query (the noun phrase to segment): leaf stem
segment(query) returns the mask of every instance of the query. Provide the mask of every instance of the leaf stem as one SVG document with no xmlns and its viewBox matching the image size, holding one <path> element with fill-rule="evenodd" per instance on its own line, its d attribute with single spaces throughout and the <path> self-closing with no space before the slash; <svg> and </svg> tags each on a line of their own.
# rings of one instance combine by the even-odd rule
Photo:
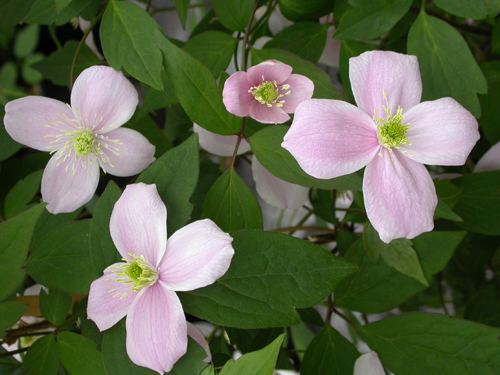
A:
<svg viewBox="0 0 500 375">
<path fill-rule="evenodd" d="M 298 225 L 294 226 L 284 227 L 273 229 L 273 231 L 282 232 L 293 232 L 301 230 L 306 231 L 321 232 L 332 233 L 336 233 L 336 229 L 334 228 L 330 228 L 318 226 L 307 226 Z"/>
<path fill-rule="evenodd" d="M 3 357 L 7 357 L 26 352 L 29 348 L 30 347 L 24 347 L 26 348 L 21 348 L 16 350 L 3 353 L 0 353 L 0 358 Z"/>
<path fill-rule="evenodd" d="M 58 50 L 62 49 L 62 45 L 58 38 L 56 33 L 54 24 L 52 24 L 48 26 L 49 33 L 51 38 L 56 46 Z"/>
<path fill-rule="evenodd" d="M 84 32 L 82 37 L 77 46 L 74 54 L 73 57 L 70 68 L 69 87 L 71 89 L 73 85 L 74 72 L 77 58 L 84 43 L 90 33 L 96 25 L 101 18 L 106 8 L 107 7 L 103 7 L 99 13 L 94 19 L 87 29 Z"/>
</svg>

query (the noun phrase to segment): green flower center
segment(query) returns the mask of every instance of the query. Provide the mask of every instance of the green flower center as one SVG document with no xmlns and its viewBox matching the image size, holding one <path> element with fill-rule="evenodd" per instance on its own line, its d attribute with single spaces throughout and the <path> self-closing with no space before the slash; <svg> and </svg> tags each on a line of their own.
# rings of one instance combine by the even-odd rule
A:
<svg viewBox="0 0 500 375">
<path fill-rule="evenodd" d="M 131 253 L 132 259 L 126 261 L 126 263 L 121 263 L 116 266 L 114 272 L 118 276 L 117 281 L 132 285 L 134 291 L 138 291 L 155 283 L 158 278 L 158 271 L 149 265 L 149 264 L 142 255 L 140 256 Z"/>
<path fill-rule="evenodd" d="M 409 140 L 406 134 L 410 126 L 409 124 L 403 124 L 403 112 L 401 107 L 398 107 L 395 115 L 391 117 L 390 111 L 386 110 L 387 115 L 386 119 L 374 119 L 377 125 L 378 133 L 379 140 L 382 145 L 388 149 L 395 148 L 399 148 L 401 145 L 410 144 Z"/>
<path fill-rule="evenodd" d="M 266 81 L 256 87 L 250 88 L 250 92 L 258 102 L 262 104 L 271 105 L 278 99 L 279 95 L 279 91 L 276 82 Z"/>
<path fill-rule="evenodd" d="M 76 134 L 72 141 L 74 149 L 77 155 L 82 156 L 89 154 L 91 152 L 95 151 L 95 138 L 93 133 L 89 130 L 79 130 Z"/>
</svg>

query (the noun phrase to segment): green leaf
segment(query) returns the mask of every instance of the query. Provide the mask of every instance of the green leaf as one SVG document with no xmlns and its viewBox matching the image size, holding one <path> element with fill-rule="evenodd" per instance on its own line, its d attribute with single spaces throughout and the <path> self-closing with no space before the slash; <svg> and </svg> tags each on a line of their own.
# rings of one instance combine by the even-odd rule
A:
<svg viewBox="0 0 500 375">
<path fill-rule="evenodd" d="M 230 34 L 218 31 L 206 31 L 206 32 L 198 34 L 191 39 L 184 45 L 183 49 L 207 67 L 216 79 L 225 71 L 229 64 L 233 55 L 237 42 Z"/>
<path fill-rule="evenodd" d="M 488 84 L 488 95 L 480 95 L 480 100 L 482 112 L 481 117 L 479 121 L 481 129 L 488 141 L 492 144 L 500 141 L 500 125 L 498 121 L 499 113 L 498 108 L 498 104 L 500 101 L 500 61 L 491 61 L 483 63 L 481 67 L 486 77 Z M 500 33 L 500 18 L 498 22 L 499 35 Z"/>
<path fill-rule="evenodd" d="M 25 58 L 34 51 L 38 43 L 39 35 L 39 25 L 28 25 L 18 32 L 14 44 L 14 55 L 19 59 Z"/>
<path fill-rule="evenodd" d="M 4 205 L 4 213 L 6 218 L 10 218 L 20 213 L 28 208 L 30 202 L 32 201 L 39 190 L 43 170 L 39 170 L 32 173 L 17 182 L 14 186 L 8 193 L 5 198 Z"/>
<path fill-rule="evenodd" d="M 343 40 L 371 40 L 379 37 L 393 28 L 396 23 L 408 12 L 413 0 L 358 0 L 353 8 L 348 9 L 342 16 L 335 34 L 335 38 Z"/>
<path fill-rule="evenodd" d="M 361 177 L 355 174 L 349 175 L 327 180 L 317 179 L 306 174 L 300 167 L 297 162 L 289 152 L 280 146 L 289 127 L 276 125 L 278 126 L 266 127 L 249 138 L 252 150 L 260 163 L 275 176 L 289 182 L 310 187 L 315 187 L 327 190 L 335 189 L 340 190 L 361 190 Z"/>
<path fill-rule="evenodd" d="M 492 326 L 500 327 L 500 292 L 494 282 L 490 282 L 477 291 L 468 303 L 467 303 L 464 314 L 464 319 L 471 320 Z"/>
<path fill-rule="evenodd" d="M 124 320 L 122 320 L 113 327 L 104 332 L 102 342 L 102 354 L 105 367 L 107 371 L 108 375 L 151 375 L 156 374 L 154 371 L 135 365 L 129 358 L 126 351 L 126 333 Z"/>
<path fill-rule="evenodd" d="M 249 353 L 242 356 L 237 360 L 231 360 L 227 362 L 221 370 L 220 375 L 253 375 L 257 374 L 262 375 L 273 375 L 278 357 L 279 352 L 283 343 L 285 336 L 283 333 L 270 344 L 261 350 Z"/>
<path fill-rule="evenodd" d="M 425 277 L 417 254 L 412 245 L 412 241 L 405 239 L 396 239 L 387 244 L 381 241 L 376 231 L 370 224 L 366 224 L 364 233 L 363 234 L 363 243 L 369 254 L 376 260 L 380 256 L 386 264 L 403 274 L 416 280 L 425 286 L 428 286 L 428 282 Z"/>
<path fill-rule="evenodd" d="M 101 274 L 105 268 L 114 263 L 120 261 L 120 256 L 112 240 L 109 229 L 110 218 L 115 203 L 122 193 L 120 189 L 115 182 L 110 181 L 105 190 L 98 200 L 94 208 L 92 220 L 90 224 L 89 241 L 89 255 L 95 271 L 97 274 Z"/>
<path fill-rule="evenodd" d="M 324 71 L 320 69 L 314 64 L 290 52 L 272 48 L 257 49 L 253 48 L 251 51 L 252 64 L 255 65 L 263 61 L 271 59 L 276 59 L 293 67 L 293 73 L 304 75 L 313 81 L 315 87 L 313 97 L 318 98 L 325 98 L 338 99 L 340 96 L 333 85 L 329 76 Z"/>
<path fill-rule="evenodd" d="M 211 366 L 204 362 L 206 355 L 205 351 L 192 339 L 188 338 L 188 346 L 186 354 L 177 362 L 171 372 L 167 373 L 167 375 L 212 375 L 216 375 L 210 372 Z"/>
<path fill-rule="evenodd" d="M 216 223 L 225 231 L 232 231 L 242 229 L 262 229 L 262 213 L 258 202 L 252 191 L 248 188 L 235 171 L 231 168 L 219 177 L 208 192 L 205 198 L 203 209 L 203 216 L 210 218 Z"/>
<path fill-rule="evenodd" d="M 250 19 L 255 4 L 255 0 L 213 0 L 213 6 L 218 20 L 228 29 L 236 31 L 244 31 Z"/>
<path fill-rule="evenodd" d="M 354 266 L 337 257 L 333 256 L 326 250 L 311 243 L 278 233 L 253 230 L 233 232 L 235 254 L 228 272 L 211 286 L 180 295 L 186 312 L 219 325 L 238 328 L 266 328 L 293 325 L 301 320 L 295 308 L 306 308 L 315 305 L 332 292 L 339 282 L 355 270 Z"/>
<path fill-rule="evenodd" d="M 17 288 L 24 278 L 25 271 L 21 268 L 25 262 L 34 229 L 38 219 L 44 208 L 44 204 L 40 204 L 6 221 L 0 223 L 0 300 L 4 299 L 12 293 Z"/>
<path fill-rule="evenodd" d="M 291 52 L 303 58 L 312 62 L 317 62 L 319 59 L 325 47 L 327 35 L 328 26 L 312 22 L 298 22 L 284 29 L 275 35 L 265 46 L 265 48 L 277 48 Z"/>
<path fill-rule="evenodd" d="M 471 232 L 480 233 L 488 235 L 500 235 L 500 171 L 487 172 L 468 174 L 453 181 L 463 189 L 453 209 L 463 220 L 462 226 Z"/>
<path fill-rule="evenodd" d="M 308 347 L 305 353 L 301 370 L 301 375 L 312 375 L 323 374 L 336 375 L 351 374 L 354 368 L 354 364 L 359 354 L 355 347 L 350 342 L 331 327 L 326 325 L 319 334 L 315 338 Z"/>
<path fill-rule="evenodd" d="M 435 0 L 434 3 L 443 10 L 451 14 L 459 17 L 468 18 L 479 20 L 486 18 L 488 15 L 495 17 L 500 10 L 500 2 L 497 0 L 477 0 L 473 1 L 467 0 Z"/>
<path fill-rule="evenodd" d="M 20 0 L 2 0 L 0 3 L 0 31 L 1 31 L 6 33 L 12 29 L 26 16 L 30 9 L 34 1 L 35 0 L 18 1 Z"/>
<path fill-rule="evenodd" d="M 494 54 L 499 55 L 500 55 L 500 18 L 497 18 L 493 26 L 492 38 L 491 43 L 491 50 Z M 490 85 L 488 85 L 489 87 L 490 89 Z"/>
<path fill-rule="evenodd" d="M 97 351 L 95 343 L 91 340 L 83 336 L 70 332 L 61 332 L 57 337 L 57 347 L 60 359 L 65 369 L 72 375 L 108 375 L 105 369 L 101 353 Z"/>
<path fill-rule="evenodd" d="M 12 327 L 19 319 L 25 311 L 27 306 L 23 304 L 16 302 L 9 301 L 7 302 L 0 303 L 0 339 L 4 336 L 6 330 Z"/>
<path fill-rule="evenodd" d="M 500 333 L 499 329 L 456 319 L 451 319 L 442 315 L 418 313 L 407 313 L 364 326 L 359 328 L 361 335 L 370 347 L 379 354 L 384 365 L 397 375 L 496 375 L 500 366 L 500 353 L 498 339 Z"/>
<path fill-rule="evenodd" d="M 423 83 L 423 100 L 437 99 L 442 97 L 451 96 L 473 113 L 476 117 L 480 117 L 481 111 L 477 93 L 485 94 L 487 90 L 487 83 L 467 44 L 458 31 L 447 23 L 421 12 L 409 31 L 407 47 L 409 53 L 418 56 Z"/>
<path fill-rule="evenodd" d="M 56 0 L 35 0 L 31 2 L 31 6 L 24 20 L 24 21 L 28 23 L 39 24 L 43 24 L 47 25 L 54 22 L 58 12 L 56 6 Z"/>
<path fill-rule="evenodd" d="M 363 241 L 359 240 L 350 248 L 345 256 L 346 260 L 359 265 L 359 271 L 341 283 L 336 290 L 336 305 L 352 310 L 367 313 L 376 313 L 389 310 L 399 305 L 417 293 L 422 291 L 426 288 L 419 282 L 399 272 L 385 263 L 382 259 L 374 260 L 363 245 Z M 426 279 L 430 279 L 434 275 L 444 269 L 457 247 L 464 237 L 465 232 L 430 232 L 413 239 L 414 248 L 418 255 Z"/>
<path fill-rule="evenodd" d="M 98 275 L 95 271 L 89 258 L 88 249 L 88 240 L 89 224 L 90 220 L 82 220 L 75 222 L 65 222 L 56 227 L 51 227 L 43 236 L 37 237 L 37 240 L 33 242 L 29 259 L 28 258 L 27 270 L 30 276 L 36 281 L 49 287 L 68 292 L 87 292 L 90 284 Z"/>
<path fill-rule="evenodd" d="M 166 204 L 168 213 L 167 228 L 170 235 L 185 224 L 188 220 L 194 207 L 190 201 L 198 180 L 199 166 L 197 136 L 193 135 L 184 142 L 166 153 L 141 173 L 136 181 L 151 184 L 155 184 L 164 203 Z"/>
<path fill-rule="evenodd" d="M 177 13 L 182 25 L 184 29 L 185 27 L 187 17 L 190 0 L 174 0 Z"/>
<path fill-rule="evenodd" d="M 196 59 L 163 37 L 162 47 L 164 54 L 167 74 L 171 80 L 177 97 L 183 108 L 192 121 L 198 124 L 208 130 L 216 133 L 225 135 L 238 133 L 240 130 L 241 119 L 230 114 L 226 110 L 222 101 L 222 96 L 210 71 Z"/>
<path fill-rule="evenodd" d="M 457 222 L 461 222 L 463 221 L 461 217 L 454 212 L 448 204 L 444 201 L 440 199 L 438 202 L 434 215 L 434 219 L 444 219 Z"/>
<path fill-rule="evenodd" d="M 134 4 L 124 1 L 110 0 L 107 6 L 101 22 L 100 31 L 101 41 L 104 54 L 108 63 L 115 69 L 124 69 L 135 78 L 160 91 L 163 87 L 161 75 L 162 67 L 162 56 L 157 41 L 157 36 L 159 32 L 157 24 L 147 12 Z"/>
<path fill-rule="evenodd" d="M 324 15 L 333 11 L 333 3 L 329 0 L 316 0 L 312 1 L 308 0 L 279 0 L 279 7 L 284 16 L 289 19 L 293 21 L 304 20 L 316 20 L 320 17 Z"/>
<path fill-rule="evenodd" d="M 35 85 L 39 83 L 43 80 L 43 76 L 38 71 L 33 68 L 33 65 L 41 61 L 44 57 L 44 55 L 40 53 L 36 53 L 26 57 L 22 63 L 21 69 L 21 73 L 23 78 L 25 82 L 31 85 Z"/>
<path fill-rule="evenodd" d="M 229 342 L 233 345 L 243 354 L 257 350 L 269 344 L 281 334 L 283 333 L 283 328 L 257 329 L 244 329 L 224 328 L 229 338 Z"/>
<path fill-rule="evenodd" d="M 67 293 L 59 291 L 56 289 L 50 289 L 48 294 L 42 289 L 40 293 L 40 310 L 43 316 L 50 322 L 54 325 L 57 326 L 61 325 L 65 320 L 67 315 L 68 315 L 72 300 L 70 296 Z"/>
<path fill-rule="evenodd" d="M 23 367 L 28 370 L 30 375 L 54 375 L 58 374 L 59 364 L 57 345 L 54 334 L 49 334 L 37 340 L 32 344 L 23 360 Z"/>
<path fill-rule="evenodd" d="M 78 43 L 79 42 L 71 40 L 65 43 L 63 48 L 55 51 L 48 56 L 33 65 L 33 67 L 41 73 L 47 79 L 57 85 L 65 86 L 68 85 L 71 65 Z M 79 75 L 83 70 L 91 66 L 99 64 L 99 60 L 93 52 L 85 45 L 83 45 L 75 62 L 74 73 L 75 76 Z"/>
</svg>

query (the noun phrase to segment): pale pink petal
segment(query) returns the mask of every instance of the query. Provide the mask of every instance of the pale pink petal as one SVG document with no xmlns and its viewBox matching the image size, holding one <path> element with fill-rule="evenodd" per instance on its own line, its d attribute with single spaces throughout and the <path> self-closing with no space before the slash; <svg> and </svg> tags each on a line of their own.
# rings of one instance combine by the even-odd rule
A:
<svg viewBox="0 0 500 375">
<path fill-rule="evenodd" d="M 116 276 L 113 272 L 114 267 L 119 266 L 120 263 L 109 266 L 105 271 L 103 276 L 91 283 L 88 299 L 87 312 L 88 318 L 94 321 L 101 332 L 111 327 L 123 318 L 128 313 L 129 309 L 137 294 L 132 288 L 130 284 L 121 283 L 116 280 Z"/>
<path fill-rule="evenodd" d="M 230 265 L 234 252 L 232 245 L 232 237 L 225 233 L 212 221 L 205 219 L 191 223 L 180 229 L 169 238 L 165 255 L 160 266 L 160 279 L 169 289 L 177 291 L 188 291 L 200 288 L 211 284 L 226 273 Z"/>
<path fill-rule="evenodd" d="M 154 161 L 155 147 L 141 134 L 134 130 L 126 128 L 119 128 L 100 136 L 99 140 L 100 148 L 102 154 L 99 158 L 100 165 L 106 173 L 121 177 L 126 177 L 136 175 L 142 171 Z"/>
<path fill-rule="evenodd" d="M 43 151 L 54 151 L 62 147 L 67 140 L 66 134 L 78 129 L 79 125 L 69 106 L 62 102 L 54 99 L 38 96 L 28 96 L 8 102 L 5 106 L 5 113 L 4 122 L 7 133 L 17 142 L 26 146 Z"/>
<path fill-rule="evenodd" d="M 389 151 L 382 147 L 381 151 L 366 168 L 363 183 L 364 197 L 367 215 L 371 223 L 378 233 L 382 241 L 387 243 L 396 238 L 413 238 L 424 232 L 431 231 L 433 227 L 433 216 L 437 201 L 436 193 L 433 182 L 426 168 L 421 164 L 407 158 L 397 151 Z"/>
<path fill-rule="evenodd" d="M 160 197 L 154 184 L 150 185 L 142 183 L 138 183 L 127 186 L 121 196 L 115 204 L 110 220 L 110 232 L 114 243 L 123 258 L 127 259 L 131 258 L 130 254 L 143 255 L 152 267 L 156 267 L 162 258 L 165 251 L 167 239 L 166 223 L 167 215 L 166 208 Z"/>
<path fill-rule="evenodd" d="M 288 65 L 275 60 L 267 60 L 257 65 L 250 67 L 247 71 L 247 78 L 251 86 L 257 86 L 264 81 L 274 81 L 278 84 L 280 84 L 287 80 L 290 76 L 292 72 L 292 67 Z"/>
<path fill-rule="evenodd" d="M 209 345 L 203 334 L 199 328 L 198 328 L 193 324 L 189 322 L 187 322 L 187 333 L 196 343 L 202 347 L 206 354 L 206 356 L 203 361 L 208 363 L 211 362 L 212 357 L 211 354 Z"/>
<path fill-rule="evenodd" d="M 285 112 L 289 113 L 293 113 L 296 109 L 299 104 L 307 99 L 311 99 L 314 91 L 314 83 L 310 79 L 305 76 L 297 74 L 292 74 L 288 80 L 283 83 L 285 84 L 289 84 L 290 88 L 289 89 L 290 93 L 284 97 L 285 102 L 282 108 Z"/>
<path fill-rule="evenodd" d="M 324 179 L 332 178 L 352 173 L 362 168 L 372 160 L 379 148 L 376 127 L 372 119 L 365 113 L 356 107 L 346 102 L 326 99 L 313 99 L 302 102 L 297 108 L 292 125 L 284 138 L 282 146 L 291 153 L 305 172 L 314 177 Z"/>
<path fill-rule="evenodd" d="M 135 364 L 149 368 L 161 374 L 170 371 L 174 365 L 187 351 L 187 332 L 186 321 L 181 303 L 175 293 L 165 288 L 159 282 L 142 290 L 132 305 L 126 321 L 126 346 L 128 355 Z"/>
<path fill-rule="evenodd" d="M 290 117 L 283 109 L 276 106 L 268 107 L 264 104 L 257 102 L 259 101 L 254 100 L 250 107 L 250 117 L 262 123 L 279 124 L 289 121 Z"/>
<path fill-rule="evenodd" d="M 401 151 L 407 156 L 421 163 L 435 165 L 463 165 L 479 137 L 478 125 L 476 119 L 462 106 L 452 98 L 443 98 L 433 101 L 423 102 L 410 109 L 403 117 L 403 122 L 410 125 L 407 134 L 410 144 L 401 147 Z"/>
<path fill-rule="evenodd" d="M 227 157 L 233 155 L 238 136 L 234 135 L 225 136 L 216 134 L 205 129 L 194 123 L 193 126 L 193 131 L 198 134 L 201 148 L 215 155 Z M 240 155 L 250 151 L 250 144 L 243 138 L 240 143 L 237 154 Z"/>
<path fill-rule="evenodd" d="M 296 209 L 301 207 L 308 202 L 309 194 L 309 188 L 282 180 L 272 175 L 253 155 L 252 162 L 252 168 L 253 178 L 255 182 L 257 192 L 262 199 L 272 206 L 280 208 L 292 209 Z"/>
<path fill-rule="evenodd" d="M 377 354 L 374 352 L 370 352 L 360 356 L 355 362 L 353 375 L 384 375 L 386 374 L 379 359 Z"/>
<path fill-rule="evenodd" d="M 41 186 L 42 200 L 47 203 L 47 210 L 54 214 L 72 212 L 86 204 L 93 196 L 97 188 L 99 180 L 99 166 L 96 157 L 92 154 L 82 156 L 68 155 L 63 148 L 52 156 L 47 165 L 42 176 Z"/>
<path fill-rule="evenodd" d="M 106 66 L 93 66 L 84 70 L 77 78 L 72 89 L 71 96 L 71 103 L 73 111 L 77 117 L 81 120 L 85 127 L 93 129 L 99 133 L 104 133 L 119 127 L 129 120 L 132 116 L 138 103 L 138 95 L 136 90 L 132 84 L 124 77 L 122 73 Z"/>
<path fill-rule="evenodd" d="M 478 162 L 474 168 L 474 172 L 478 172 L 493 171 L 500 170 L 500 142 L 498 142 L 487 151 Z"/>
<path fill-rule="evenodd" d="M 388 107 L 393 115 L 399 105 L 405 112 L 420 102 L 422 86 L 417 56 L 406 55 L 388 51 L 370 51 L 349 59 L 349 75 L 352 89 L 357 105 L 368 114 L 380 118 L 386 118 L 384 108 Z"/>
<path fill-rule="evenodd" d="M 249 113 L 251 103 L 254 101 L 253 97 L 249 92 L 250 87 L 253 86 L 247 81 L 247 72 L 236 72 L 229 77 L 225 82 L 223 90 L 223 102 L 228 112 L 241 117 L 247 116 Z"/>
</svg>

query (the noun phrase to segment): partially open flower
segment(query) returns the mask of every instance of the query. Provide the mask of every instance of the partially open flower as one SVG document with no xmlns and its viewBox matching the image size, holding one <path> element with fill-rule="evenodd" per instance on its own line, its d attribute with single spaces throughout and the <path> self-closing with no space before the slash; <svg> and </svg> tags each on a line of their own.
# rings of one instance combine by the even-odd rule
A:
<svg viewBox="0 0 500 375">
<path fill-rule="evenodd" d="M 154 160 L 155 147 L 143 136 L 135 130 L 120 127 L 131 118 L 138 103 L 138 94 L 134 87 L 120 72 L 105 66 L 93 66 L 83 71 L 76 80 L 71 93 L 71 106 L 54 99 L 38 96 L 29 96 L 9 102 L 5 107 L 5 116 L 4 120 L 6 131 L 15 141 L 32 148 L 54 154 L 50 160 L 43 174 L 41 190 L 43 199 L 47 204 L 47 209 L 52 213 L 72 212 L 86 203 L 93 197 L 99 181 L 99 167 L 112 175 L 124 177 L 138 174 Z"/>
<path fill-rule="evenodd" d="M 292 66 L 273 60 L 269 60 L 252 67 L 246 72 L 237 72 L 231 75 L 225 82 L 223 93 L 223 100 L 227 110 L 234 115 L 242 117 L 249 116 L 262 123 L 284 123 L 290 119 L 289 113 L 293 113 L 298 105 L 303 101 L 312 97 L 314 89 L 314 84 L 310 79 L 302 75 L 292 73 Z"/>
<path fill-rule="evenodd" d="M 123 262 L 113 264 L 106 269 L 103 276 L 93 282 L 90 288 L 87 313 L 101 331 L 109 328 L 126 316 L 126 341 L 127 353 L 134 363 L 154 370 L 161 374 L 170 371 L 179 358 L 185 354 L 187 349 L 187 334 L 191 335 L 207 352 L 207 347 L 201 334 L 187 325 L 182 306 L 176 292 L 194 290 L 211 284 L 226 273 L 233 257 L 232 238 L 210 220 L 200 220 L 187 225 L 176 232 L 167 240 L 166 222 L 167 212 L 155 186 L 138 183 L 127 187 L 115 205 L 110 219 L 110 232 L 114 243 L 123 258 Z"/>
</svg>

